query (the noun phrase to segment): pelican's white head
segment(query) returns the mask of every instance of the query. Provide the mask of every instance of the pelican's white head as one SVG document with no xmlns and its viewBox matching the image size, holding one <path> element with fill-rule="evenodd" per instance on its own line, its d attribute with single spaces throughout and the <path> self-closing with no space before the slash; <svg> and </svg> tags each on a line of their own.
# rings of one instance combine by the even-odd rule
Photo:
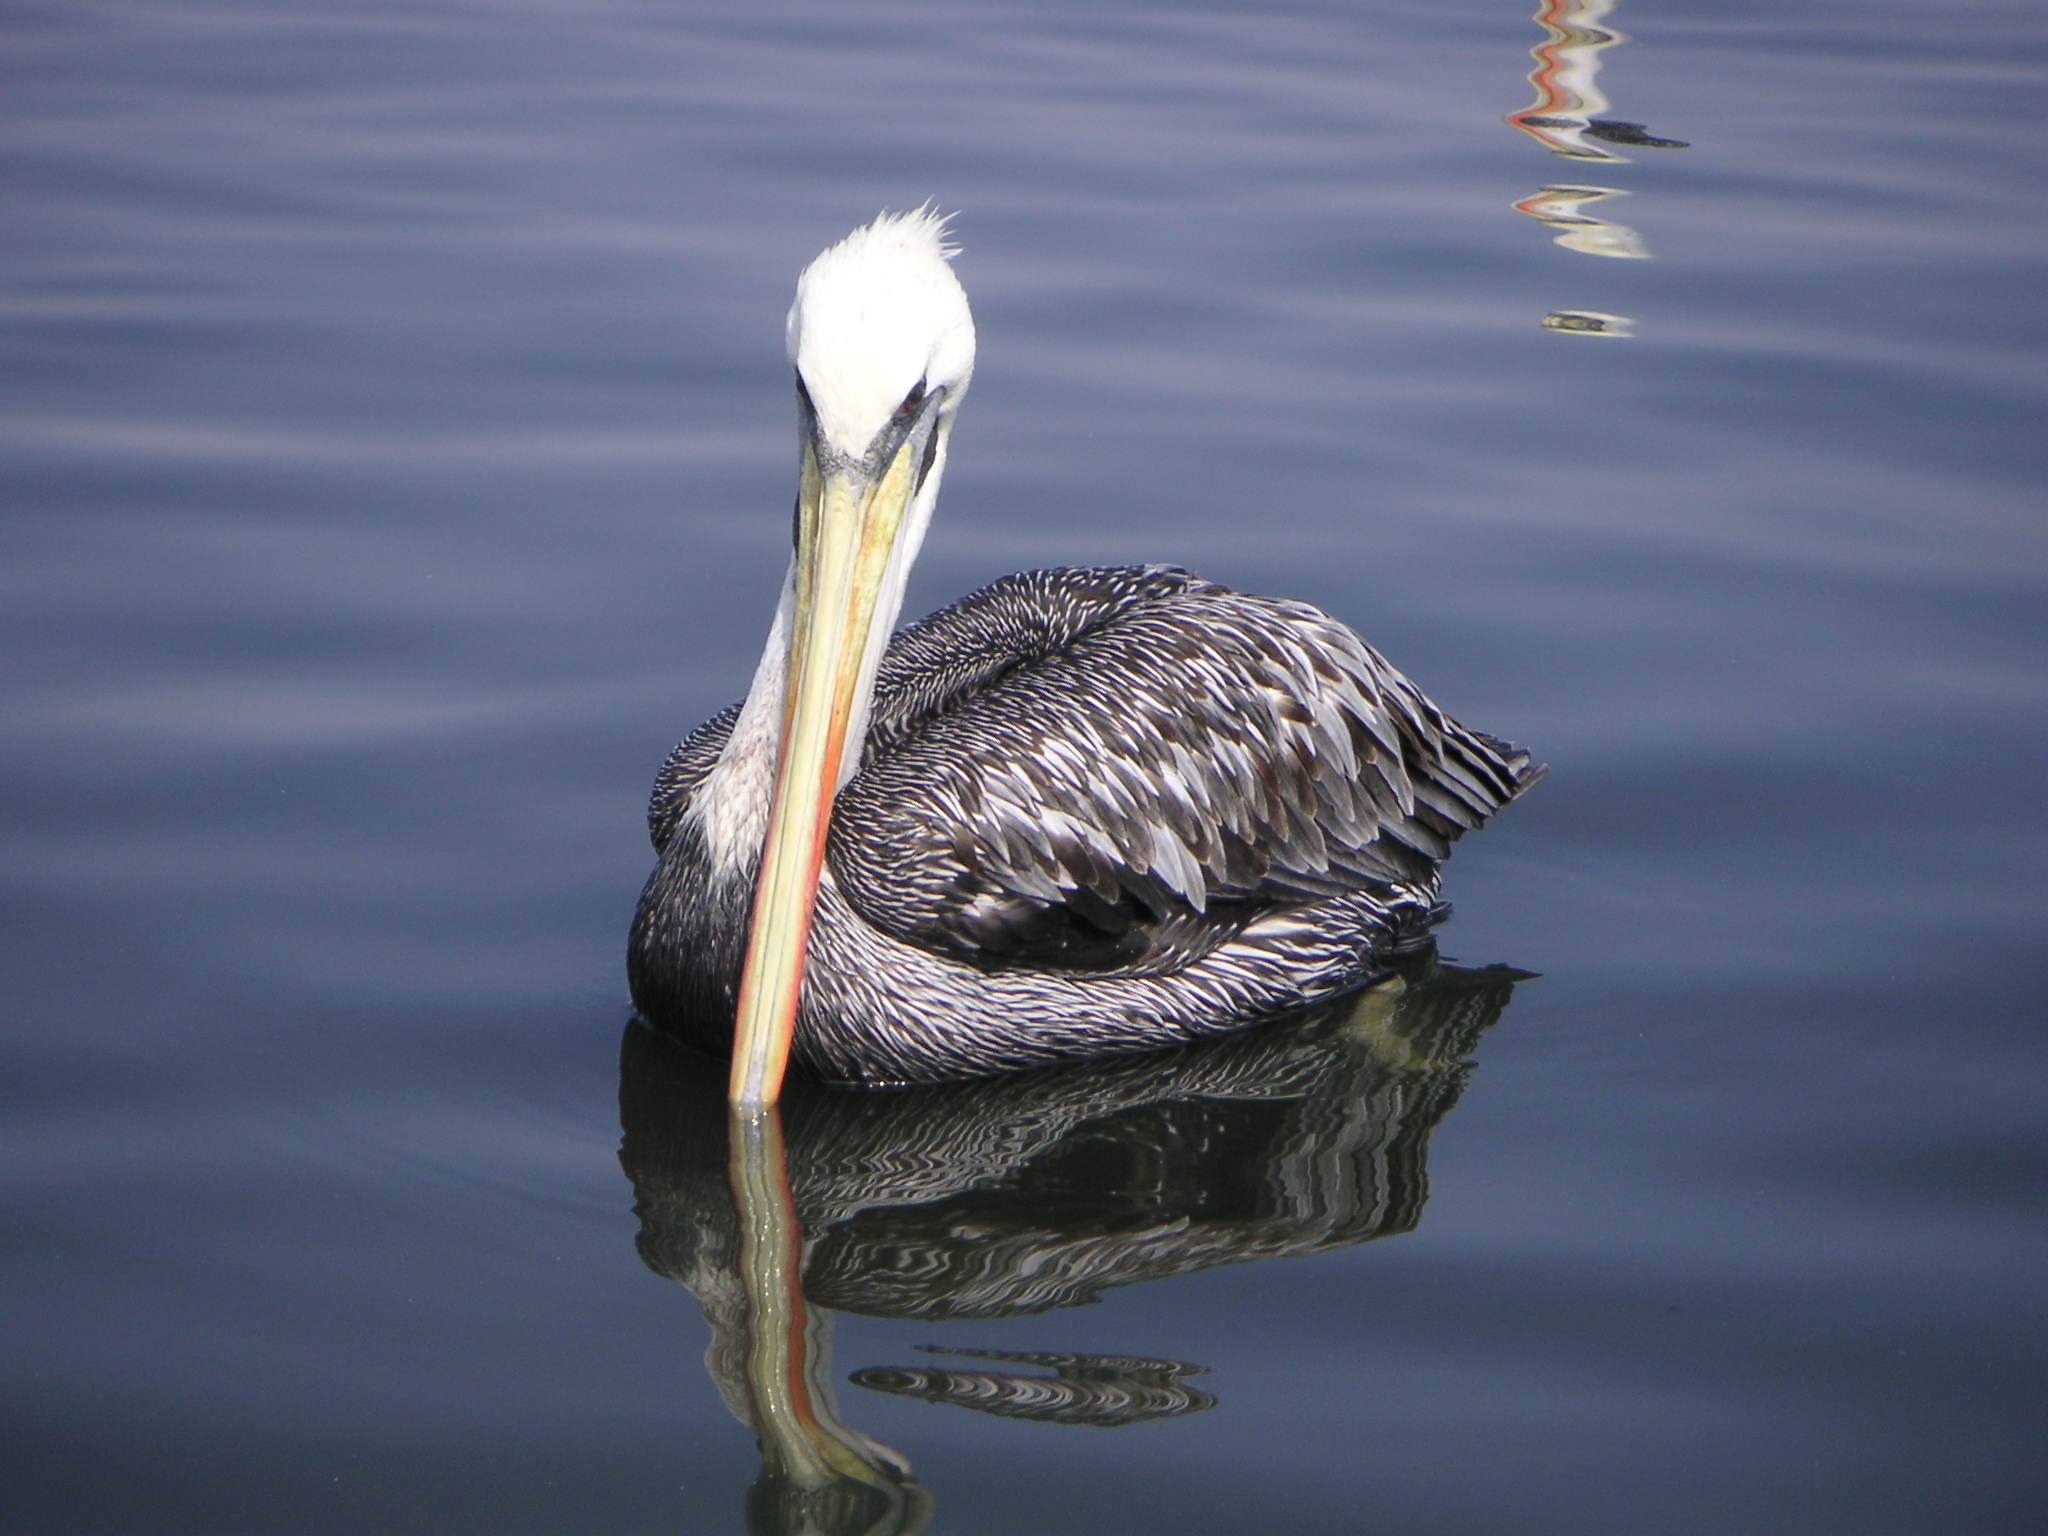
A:
<svg viewBox="0 0 2048 1536">
<path fill-rule="evenodd" d="M 808 396 L 822 447 L 859 462 L 907 399 L 943 390 L 937 409 L 949 417 L 967 388 L 975 358 L 975 333 L 966 295 L 948 262 L 956 249 L 946 243 L 945 218 L 927 207 L 879 217 L 818 255 L 801 274 L 786 326 L 787 354 Z"/>
</svg>

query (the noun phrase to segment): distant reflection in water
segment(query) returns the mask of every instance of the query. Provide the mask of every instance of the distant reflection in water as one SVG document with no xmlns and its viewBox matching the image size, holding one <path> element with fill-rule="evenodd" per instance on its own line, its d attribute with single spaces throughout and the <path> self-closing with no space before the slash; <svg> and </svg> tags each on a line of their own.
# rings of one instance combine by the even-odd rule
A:
<svg viewBox="0 0 2048 1536">
<path fill-rule="evenodd" d="M 1592 186 L 1558 184 L 1545 186 L 1535 194 L 1514 204 L 1515 209 L 1559 231 L 1553 242 L 1584 254 L 1627 259 L 1647 259 L 1649 254 L 1637 232 L 1627 226 L 1597 218 L 1581 211 L 1586 205 L 1612 197 L 1627 196 L 1626 191 Z"/>
<path fill-rule="evenodd" d="M 791 1084 L 777 1112 L 750 1119 L 727 1113 L 725 1067 L 634 1023 L 625 1033 L 621 1071 L 622 1165 L 635 1190 L 643 1262 L 693 1292 L 712 1331 L 705 1364 L 728 1409 L 759 1436 L 763 1470 L 747 1499 L 752 1531 L 911 1532 L 925 1528 L 932 1504 L 903 1458 L 842 1422 L 831 1385 L 831 1311 L 891 1319 L 994 1321 L 1092 1301 L 1105 1289 L 1249 1260 L 1316 1253 L 1414 1229 L 1425 1201 L 1427 1137 L 1460 1096 L 1477 1039 L 1498 1020 L 1523 973 L 1504 967 L 1462 970 L 1419 955 L 1383 985 L 1289 1019 L 1182 1050 L 964 1083 L 873 1093 Z M 980 1368 L 877 1366 L 853 1372 L 854 1384 L 1016 1418 L 1106 1427 L 1197 1412 L 1216 1400 L 1184 1383 L 1204 1368 L 1173 1360 L 991 1350 L 943 1350 Z"/>
<path fill-rule="evenodd" d="M 1528 79 L 1537 93 L 1531 105 L 1504 119 L 1562 158 L 1620 165 L 1628 160 L 1613 147 L 1687 148 L 1686 142 L 1655 136 L 1642 124 L 1606 117 L 1610 104 L 1597 85 L 1602 50 L 1628 41 L 1626 34 L 1600 24 L 1613 11 L 1618 0 L 1544 0 L 1534 17 L 1547 39 L 1531 51 L 1536 64 Z M 1553 242 L 1581 254 L 1620 259 L 1647 259 L 1651 254 L 1640 234 L 1631 227 L 1584 213 L 1586 204 L 1629 194 L 1623 189 L 1595 185 L 1550 184 L 1511 206 L 1558 231 Z M 1627 324 L 1599 326 L 1555 324 L 1546 316 L 1545 329 L 1572 334 L 1627 334 Z"/>
<path fill-rule="evenodd" d="M 1545 314 L 1541 323 L 1545 329 L 1589 335 L 1616 337 L 1626 337 L 1632 334 L 1633 321 L 1626 317 L 1597 311 L 1575 310 L 1562 310 Z"/>
<path fill-rule="evenodd" d="M 1614 144 L 1658 148 L 1689 148 L 1685 142 L 1651 135 L 1643 124 L 1604 117 L 1611 104 L 1597 86 L 1601 50 L 1629 41 L 1623 32 L 1599 25 L 1615 8 L 1619 0 L 1543 0 L 1533 18 L 1547 32 L 1546 40 L 1531 51 L 1537 66 L 1528 77 L 1537 94 L 1532 104 L 1504 120 L 1538 140 L 1559 157 L 1626 164 L 1626 157 L 1607 147 Z"/>
</svg>

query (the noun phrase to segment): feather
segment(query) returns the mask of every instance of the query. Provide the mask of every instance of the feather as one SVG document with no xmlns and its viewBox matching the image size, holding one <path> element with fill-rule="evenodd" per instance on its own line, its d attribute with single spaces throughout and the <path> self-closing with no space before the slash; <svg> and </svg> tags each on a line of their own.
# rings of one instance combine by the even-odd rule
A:
<svg viewBox="0 0 2048 1536">
<path fill-rule="evenodd" d="M 1161 963 L 1147 938 L 1197 944 L 1212 905 L 1233 932 L 1251 913 L 1420 879 L 1434 898 L 1434 860 L 1517 792 L 1510 748 L 1454 725 L 1352 632 L 1309 605 L 1250 597 L 1168 568 L 1030 572 L 1001 581 L 904 631 L 884 658 L 864 765 L 836 801 L 827 854 L 841 890 L 863 920 L 900 941 L 986 963 L 1123 966 Z"/>
</svg>

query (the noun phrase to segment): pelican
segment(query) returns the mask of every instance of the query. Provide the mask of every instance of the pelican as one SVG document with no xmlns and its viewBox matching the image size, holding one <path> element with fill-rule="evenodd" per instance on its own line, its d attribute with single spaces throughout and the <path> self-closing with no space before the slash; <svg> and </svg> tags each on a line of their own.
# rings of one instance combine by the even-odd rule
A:
<svg viewBox="0 0 2048 1536">
<path fill-rule="evenodd" d="M 1456 723 L 1344 625 L 1305 603 L 1248 596 L 1168 566 L 1044 570 L 1012 575 L 894 634 L 909 570 L 933 516 L 954 421 L 973 372 L 976 335 L 942 220 L 930 208 L 879 217 L 820 254 L 802 273 L 785 328 L 801 427 L 792 559 L 767 644 L 747 694 L 677 746 L 657 776 L 648 816 L 657 859 L 630 928 L 628 971 L 636 1011 L 649 1023 L 731 1058 L 734 1105 L 772 1105 L 788 1064 L 814 1078 L 878 1086 L 947 1080 L 1186 1043 L 1361 987 L 1444 916 L 1437 869 L 1454 842 L 1541 776 L 1525 751 Z"/>
</svg>

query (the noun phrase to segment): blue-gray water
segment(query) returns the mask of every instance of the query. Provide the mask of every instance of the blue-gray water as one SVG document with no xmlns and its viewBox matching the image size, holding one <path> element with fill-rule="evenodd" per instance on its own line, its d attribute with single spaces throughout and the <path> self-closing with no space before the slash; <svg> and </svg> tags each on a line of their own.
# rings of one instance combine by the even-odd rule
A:
<svg viewBox="0 0 2048 1536">
<path fill-rule="evenodd" d="M 1532 746 L 1552 776 L 1453 859 L 1447 955 L 1530 970 L 1429 1147 L 1429 1204 L 1408 1234 L 1110 1289 L 1099 1303 L 1001 1322 L 837 1318 L 833 1367 L 845 1420 L 903 1453 L 935 1500 L 933 1531 L 2022 1532 L 2048 1521 L 2043 1304 L 2048 556 L 2044 516 L 2044 29 L 2035 3 L 1623 0 L 1597 63 L 1611 116 L 1689 145 L 1566 160 L 1502 119 L 1532 105 L 1533 0 L 1397 5 L 224 3 L 20 5 L 0 23 L 5 687 L 1 695 L 0 1528 L 9 1532 L 736 1531 L 760 1460 L 707 1377 L 697 1303 L 642 1262 L 618 1144 L 623 930 L 650 859 L 640 813 L 663 752 L 746 684 L 785 560 L 794 431 L 780 320 L 802 261 L 885 204 L 954 207 L 982 354 L 911 611 L 1028 565 L 1164 559 L 1339 614 L 1465 720 Z M 1018 1421 L 845 1383 L 850 1372 L 936 1363 L 919 1345 L 1192 1361 L 1214 1408 L 1114 1428 Z M 1563 209 L 1625 226 L 1648 260 L 1557 245 L 1557 185 L 1627 192 Z M 1560 310 L 1627 316 L 1627 338 L 1546 331 Z"/>
</svg>

